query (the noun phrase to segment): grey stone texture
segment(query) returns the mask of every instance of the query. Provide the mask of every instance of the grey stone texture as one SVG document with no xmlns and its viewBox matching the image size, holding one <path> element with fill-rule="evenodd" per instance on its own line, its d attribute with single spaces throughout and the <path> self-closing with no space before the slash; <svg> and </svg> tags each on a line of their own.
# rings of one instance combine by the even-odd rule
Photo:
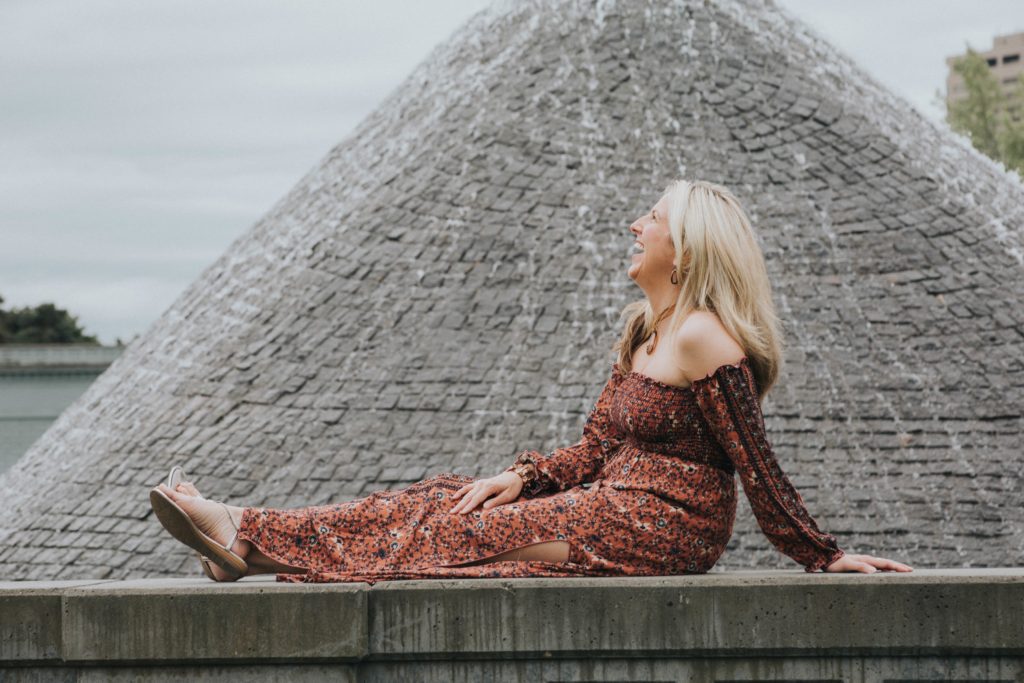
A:
<svg viewBox="0 0 1024 683">
<path fill-rule="evenodd" d="M 1018 681 L 1024 674 L 1024 609 L 1024 570 L 1017 568 L 920 570 L 910 573 L 809 575 L 801 570 L 732 572 L 699 576 L 557 579 L 470 579 L 380 582 L 376 584 L 281 584 L 268 577 L 247 577 L 234 584 L 216 584 L 203 579 L 100 580 L 93 582 L 0 582 L 0 680 L 185 680 L 503 681 L 889 681 Z"/>
<path fill-rule="evenodd" d="M 892 557 L 919 567 L 1019 566 L 1024 555 L 1024 488 L 1020 487 L 1024 342 L 1024 184 L 943 126 L 934 125 L 781 8 L 760 0 L 646 1 L 593 4 L 561 0 L 497 4 L 468 20 L 189 287 L 0 480 L 0 577 L 8 579 L 115 579 L 200 574 L 196 556 L 163 532 L 150 509 L 146 491 L 181 463 L 205 495 L 237 505 L 294 507 L 343 501 L 447 471 L 483 476 L 495 475 L 523 448 L 546 450 L 574 443 L 610 369 L 620 307 L 643 294 L 627 276 L 632 221 L 656 202 L 668 180 L 680 176 L 723 182 L 743 200 L 762 242 L 786 335 L 786 367 L 764 406 L 770 440 L 813 515 L 847 550 Z M 735 536 L 715 570 L 794 567 L 767 543 L 741 494 Z"/>
</svg>

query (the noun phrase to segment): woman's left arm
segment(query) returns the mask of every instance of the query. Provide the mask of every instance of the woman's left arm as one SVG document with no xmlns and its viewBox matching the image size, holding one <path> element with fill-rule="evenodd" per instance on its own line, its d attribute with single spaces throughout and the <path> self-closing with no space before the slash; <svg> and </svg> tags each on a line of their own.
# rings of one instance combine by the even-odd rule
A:
<svg viewBox="0 0 1024 683">
<path fill-rule="evenodd" d="M 743 488 L 762 531 L 777 549 L 804 566 L 805 571 L 875 571 L 872 567 L 887 568 L 910 567 L 884 559 L 863 555 L 848 555 L 839 547 L 835 536 L 820 530 L 808 511 L 802 497 L 779 466 L 767 436 L 754 376 L 748 364 L 737 363 L 720 366 L 711 373 L 691 385 L 702 414 L 715 438 L 727 454 L 739 474 Z"/>
</svg>

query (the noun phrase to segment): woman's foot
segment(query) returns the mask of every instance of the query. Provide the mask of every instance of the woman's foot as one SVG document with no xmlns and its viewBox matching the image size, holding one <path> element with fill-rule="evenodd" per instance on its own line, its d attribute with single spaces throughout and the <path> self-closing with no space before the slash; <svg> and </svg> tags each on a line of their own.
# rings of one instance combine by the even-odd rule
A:
<svg viewBox="0 0 1024 683">
<path fill-rule="evenodd" d="M 202 532 L 223 546 L 234 536 L 236 527 L 240 525 L 243 508 L 227 505 L 201 497 L 194 485 L 189 482 L 182 482 L 178 484 L 178 491 L 173 491 L 163 483 L 159 484 L 158 488 L 180 506 Z M 249 542 L 242 539 L 236 539 L 230 550 L 244 560 L 252 546 Z M 210 566 L 217 581 L 233 578 L 230 574 L 211 561 Z M 190 492 L 185 494 L 182 489 Z"/>
<path fill-rule="evenodd" d="M 203 557 L 202 554 L 197 553 L 203 569 L 204 574 L 216 581 L 221 582 L 227 581 L 232 582 L 241 578 L 229 574 L 207 558 Z M 188 481 L 180 481 L 177 485 L 176 491 L 192 496 L 204 498 L 192 482 Z"/>
</svg>

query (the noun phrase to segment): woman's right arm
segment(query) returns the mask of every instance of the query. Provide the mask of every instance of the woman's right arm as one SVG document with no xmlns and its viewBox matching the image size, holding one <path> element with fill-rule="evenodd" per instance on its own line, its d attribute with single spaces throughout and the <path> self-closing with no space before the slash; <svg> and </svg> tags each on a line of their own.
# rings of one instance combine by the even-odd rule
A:
<svg viewBox="0 0 1024 683">
<path fill-rule="evenodd" d="M 578 443 L 557 449 L 546 455 L 534 450 L 523 450 L 505 471 L 511 471 L 518 466 L 524 465 L 534 469 L 536 476 L 524 486 L 520 496 L 529 499 L 540 495 L 561 491 L 594 478 L 609 456 L 615 452 L 623 442 L 623 435 L 611 424 L 609 412 L 612 397 L 624 375 L 615 363 L 610 376 L 602 390 L 586 421 L 581 439 Z"/>
</svg>

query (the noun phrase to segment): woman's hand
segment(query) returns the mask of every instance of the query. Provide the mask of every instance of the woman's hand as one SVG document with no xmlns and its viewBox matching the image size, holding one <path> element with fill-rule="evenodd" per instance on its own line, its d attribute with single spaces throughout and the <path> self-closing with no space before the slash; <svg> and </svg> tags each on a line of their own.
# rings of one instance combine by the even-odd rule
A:
<svg viewBox="0 0 1024 683">
<path fill-rule="evenodd" d="M 459 503 L 449 510 L 450 513 L 467 513 L 475 509 L 480 502 L 490 499 L 483 503 L 483 508 L 488 509 L 515 500 L 519 495 L 524 485 L 523 481 L 518 474 L 511 472 L 505 472 L 495 477 L 480 479 L 467 484 L 450 496 L 454 501 L 464 496 Z"/>
<path fill-rule="evenodd" d="M 904 572 L 913 571 L 911 566 L 896 561 L 862 554 L 845 554 L 825 568 L 825 572 L 845 572 L 858 571 L 864 573 L 873 573 L 880 569 L 884 571 L 891 570 Z"/>
</svg>

